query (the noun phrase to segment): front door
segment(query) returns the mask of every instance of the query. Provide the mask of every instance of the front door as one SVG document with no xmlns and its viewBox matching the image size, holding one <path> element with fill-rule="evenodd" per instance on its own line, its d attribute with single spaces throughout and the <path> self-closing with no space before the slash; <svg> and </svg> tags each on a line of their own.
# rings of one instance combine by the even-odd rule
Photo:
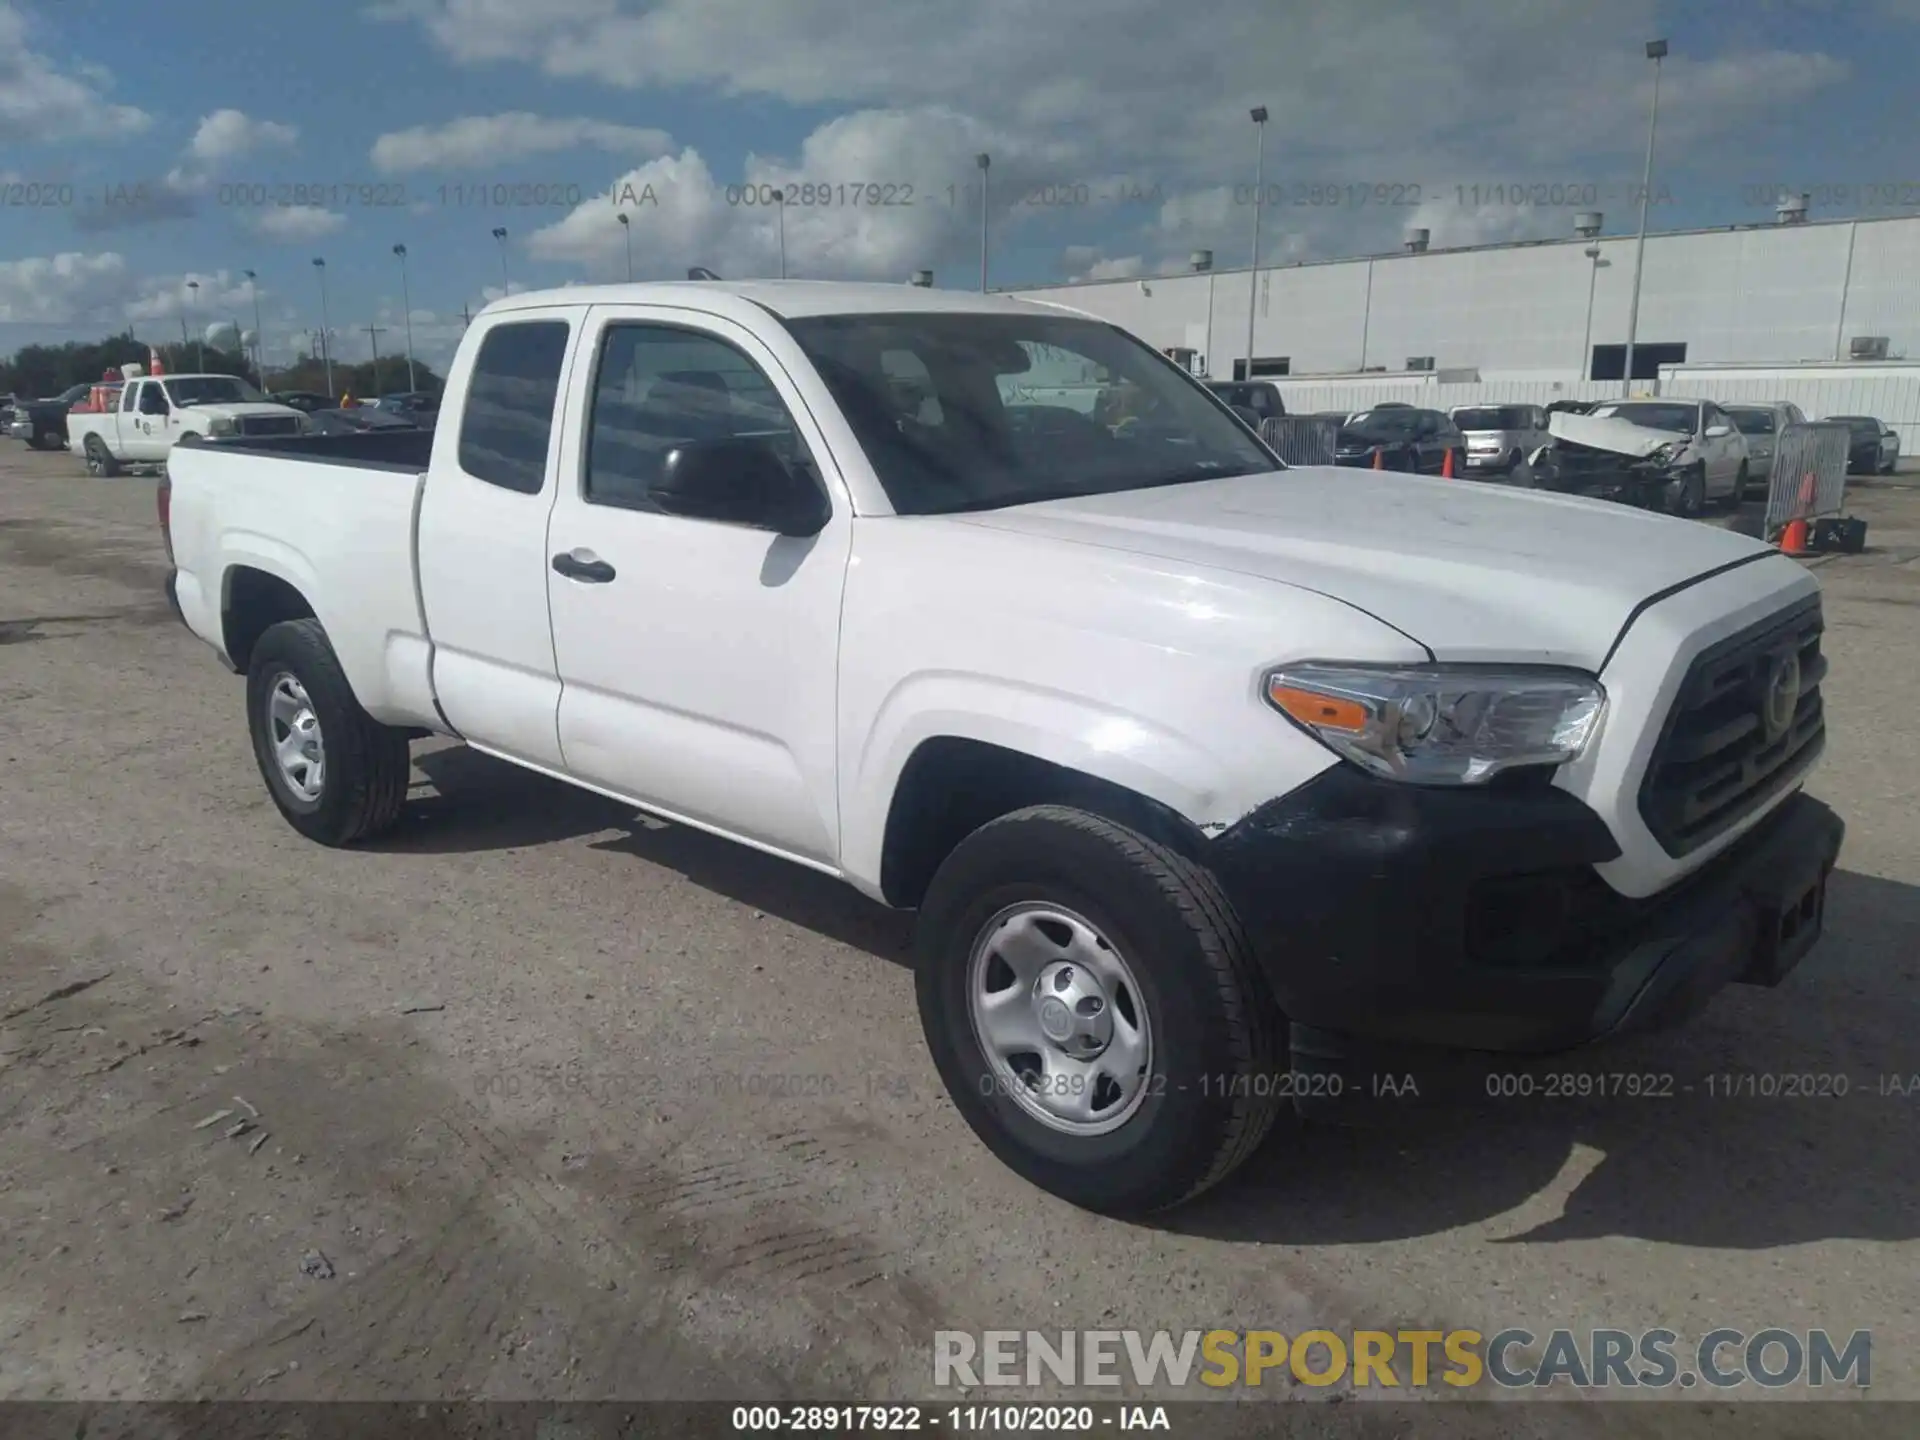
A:
<svg viewBox="0 0 1920 1440">
<path fill-rule="evenodd" d="M 148 381 L 140 386 L 132 432 L 123 427 L 121 439 L 124 459 L 142 462 L 152 462 L 164 459 L 169 447 L 168 428 L 172 410 L 162 387 L 158 382 Z"/>
<path fill-rule="evenodd" d="M 555 652 L 561 681 L 560 740 L 570 774 L 669 814 L 829 868 L 839 859 L 836 771 L 839 613 L 851 538 L 851 513 L 823 438 L 777 358 L 745 327 L 691 311 L 622 306 L 594 308 L 579 363 L 595 366 L 587 386 L 574 385 L 566 473 L 551 521 L 549 586 Z M 789 539 L 762 529 L 663 513 L 649 489 L 670 449 L 693 440 L 757 436 L 820 483 L 833 503 L 834 516 L 817 536 Z"/>
</svg>

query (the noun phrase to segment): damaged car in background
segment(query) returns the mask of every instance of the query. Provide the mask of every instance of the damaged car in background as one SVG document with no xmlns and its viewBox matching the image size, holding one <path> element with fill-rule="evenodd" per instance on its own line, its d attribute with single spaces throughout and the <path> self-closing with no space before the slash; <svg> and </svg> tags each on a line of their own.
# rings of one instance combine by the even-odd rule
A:
<svg viewBox="0 0 1920 1440">
<path fill-rule="evenodd" d="M 1520 480 L 1534 488 L 1586 495 L 1687 517 L 1698 516 L 1717 500 L 1736 505 L 1749 482 L 1751 469 L 1746 441 L 1727 413 L 1712 402 L 1691 400 L 1634 400 L 1600 404 L 1587 414 L 1560 412 L 1549 415 L 1550 444 L 1534 452 Z"/>
</svg>

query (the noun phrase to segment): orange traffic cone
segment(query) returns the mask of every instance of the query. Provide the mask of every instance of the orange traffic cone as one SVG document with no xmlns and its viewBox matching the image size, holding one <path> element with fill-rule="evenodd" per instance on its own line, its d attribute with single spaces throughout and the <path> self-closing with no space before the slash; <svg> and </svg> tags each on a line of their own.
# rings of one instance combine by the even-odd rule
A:
<svg viewBox="0 0 1920 1440">
<path fill-rule="evenodd" d="M 1376 470 L 1384 469 L 1383 451 L 1377 446 L 1373 453 L 1372 468 Z"/>
<path fill-rule="evenodd" d="M 1781 533 L 1779 545 L 1782 554 L 1795 557 L 1804 556 L 1811 553 L 1808 521 L 1797 518 L 1788 522 Z"/>
<path fill-rule="evenodd" d="M 1454 462 L 1454 453 L 1450 447 L 1445 452 L 1441 477 L 1450 479 L 1455 477 Z"/>
</svg>

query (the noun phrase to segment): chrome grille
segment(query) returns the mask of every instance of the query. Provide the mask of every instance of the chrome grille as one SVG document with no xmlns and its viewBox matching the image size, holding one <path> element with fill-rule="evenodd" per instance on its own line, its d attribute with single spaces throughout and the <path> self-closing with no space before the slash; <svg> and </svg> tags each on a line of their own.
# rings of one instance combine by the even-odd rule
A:
<svg viewBox="0 0 1920 1440">
<path fill-rule="evenodd" d="M 1818 757 L 1825 741 L 1821 683 L 1828 669 L 1820 648 L 1824 622 L 1818 596 L 1707 649 L 1694 661 L 1678 693 L 1639 792 L 1641 815 L 1667 853 L 1678 858 L 1704 845 L 1796 783 Z M 1789 715 L 1776 681 L 1792 666 L 1798 666 L 1798 693 Z"/>
</svg>

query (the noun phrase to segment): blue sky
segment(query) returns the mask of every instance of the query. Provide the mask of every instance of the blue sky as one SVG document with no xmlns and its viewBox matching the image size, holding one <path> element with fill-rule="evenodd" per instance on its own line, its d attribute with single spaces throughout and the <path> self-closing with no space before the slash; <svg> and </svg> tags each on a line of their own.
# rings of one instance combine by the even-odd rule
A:
<svg viewBox="0 0 1920 1440">
<path fill-rule="evenodd" d="M 416 347 L 441 356 L 459 334 L 458 312 L 501 291 L 500 225 L 513 289 L 624 276 L 629 238 L 638 279 L 708 264 L 726 276 L 774 273 L 780 249 L 773 210 L 744 203 L 776 186 L 815 184 L 815 202 L 786 208 L 789 273 L 900 280 L 924 265 L 952 286 L 979 282 L 978 151 L 992 154 L 989 221 L 994 284 L 1156 272 L 1207 246 L 1222 266 L 1246 263 L 1255 138 L 1246 107 L 1267 104 L 1266 175 L 1286 202 L 1264 212 L 1263 257 L 1303 259 L 1396 248 L 1409 225 L 1430 228 L 1434 246 L 1567 233 L 1577 209 L 1601 208 L 1609 233 L 1631 229 L 1649 99 L 1645 38 L 1668 37 L 1653 211 L 1657 228 L 1764 222 L 1768 186 L 1812 189 L 1816 216 L 1920 211 L 1920 109 L 1910 97 L 1920 0 L 1773 0 L 1675 5 L 1577 0 L 1351 0 L 1339 7 L 1293 0 L 969 0 L 399 0 L 338 4 L 179 0 L 163 24 L 128 24 L 125 7 L 0 0 L 0 230 L 0 349 L 121 328 L 177 339 L 181 318 L 253 320 L 243 269 L 256 270 L 271 360 L 321 320 L 313 255 L 324 255 L 336 354 L 364 356 L 369 323 L 391 353 L 405 326 L 395 242 L 407 244 Z M 620 231 L 612 195 L 626 196 L 630 233 Z"/>
</svg>

